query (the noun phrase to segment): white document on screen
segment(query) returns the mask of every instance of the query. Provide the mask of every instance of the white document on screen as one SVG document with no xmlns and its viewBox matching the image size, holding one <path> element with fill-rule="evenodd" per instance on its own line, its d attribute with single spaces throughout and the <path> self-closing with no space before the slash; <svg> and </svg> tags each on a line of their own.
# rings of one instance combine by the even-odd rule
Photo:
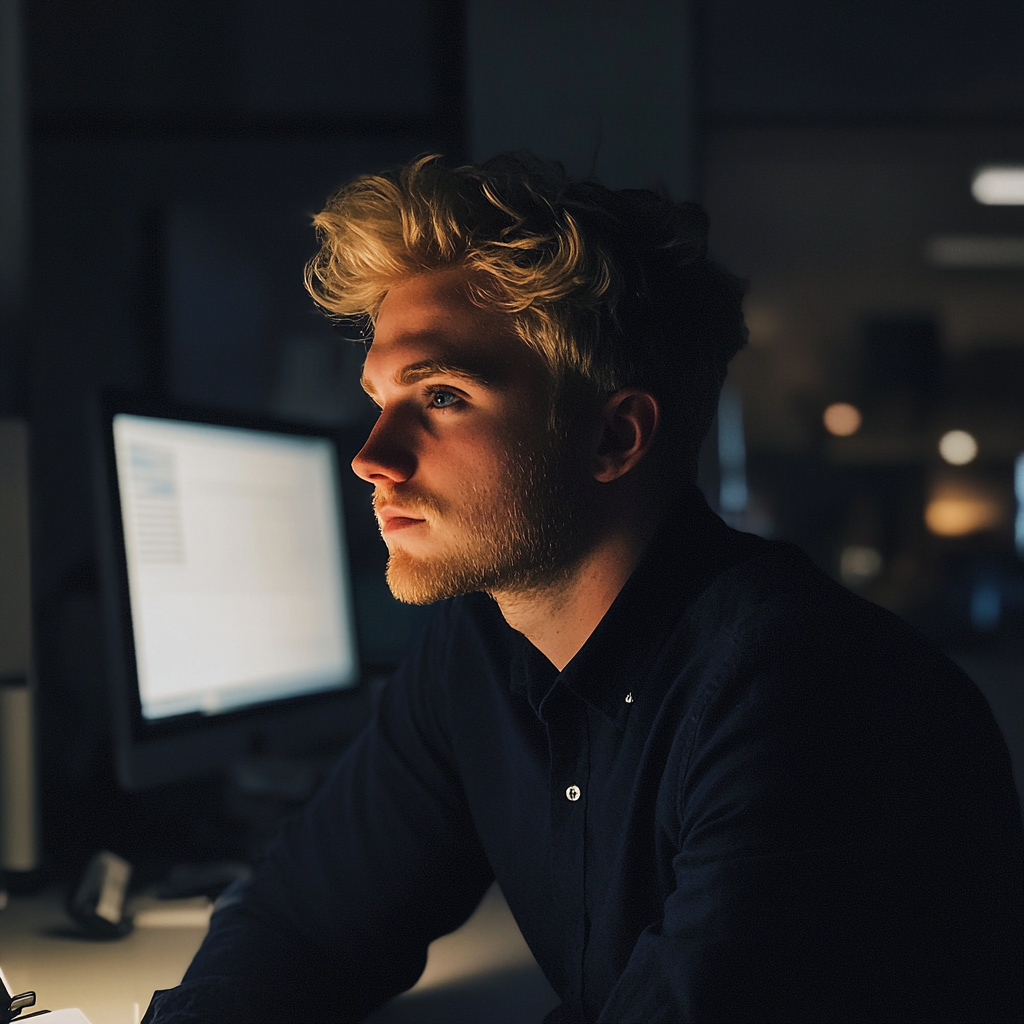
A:
<svg viewBox="0 0 1024 1024">
<path fill-rule="evenodd" d="M 358 675 L 357 655 L 350 640 L 352 611 L 340 525 L 339 494 L 332 446 L 326 440 L 118 414 L 114 420 L 114 435 L 142 713 L 148 720 L 197 711 L 212 714 L 256 702 L 354 684 Z"/>
</svg>

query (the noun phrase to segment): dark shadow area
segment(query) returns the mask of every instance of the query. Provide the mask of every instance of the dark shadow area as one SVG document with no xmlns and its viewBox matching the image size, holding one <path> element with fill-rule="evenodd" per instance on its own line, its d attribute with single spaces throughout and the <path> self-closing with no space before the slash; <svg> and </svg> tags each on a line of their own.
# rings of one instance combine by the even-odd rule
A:
<svg viewBox="0 0 1024 1024">
<path fill-rule="evenodd" d="M 538 967 L 485 975 L 462 982 L 409 993 L 398 998 L 365 1020 L 364 1024 L 538 1024 L 559 1002 Z"/>
</svg>

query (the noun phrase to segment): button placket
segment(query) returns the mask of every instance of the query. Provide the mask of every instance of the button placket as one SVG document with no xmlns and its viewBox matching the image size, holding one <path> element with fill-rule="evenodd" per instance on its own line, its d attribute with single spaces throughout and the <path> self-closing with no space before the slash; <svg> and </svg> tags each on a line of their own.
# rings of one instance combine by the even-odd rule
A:
<svg viewBox="0 0 1024 1024">
<path fill-rule="evenodd" d="M 582 798 L 589 773 L 589 740 L 584 708 L 572 694 L 556 688 L 544 705 L 548 720 L 551 832 L 551 879 L 560 907 L 563 949 L 570 967 L 564 999 L 567 1003 L 582 999 L 583 960 L 586 941 L 584 916 L 585 904 L 585 802 Z"/>
</svg>

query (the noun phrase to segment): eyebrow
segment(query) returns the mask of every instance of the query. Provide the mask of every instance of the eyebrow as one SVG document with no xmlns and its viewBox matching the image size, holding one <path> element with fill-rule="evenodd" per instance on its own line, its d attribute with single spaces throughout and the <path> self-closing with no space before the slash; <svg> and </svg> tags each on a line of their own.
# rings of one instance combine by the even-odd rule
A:
<svg viewBox="0 0 1024 1024">
<path fill-rule="evenodd" d="M 430 359 L 411 364 L 396 372 L 393 379 L 396 384 L 408 386 L 433 376 L 451 376 L 467 380 L 482 387 L 491 387 L 492 383 L 487 377 L 469 367 L 445 360 Z M 362 375 L 359 383 L 367 394 L 374 396 L 377 392 L 369 379 Z"/>
</svg>

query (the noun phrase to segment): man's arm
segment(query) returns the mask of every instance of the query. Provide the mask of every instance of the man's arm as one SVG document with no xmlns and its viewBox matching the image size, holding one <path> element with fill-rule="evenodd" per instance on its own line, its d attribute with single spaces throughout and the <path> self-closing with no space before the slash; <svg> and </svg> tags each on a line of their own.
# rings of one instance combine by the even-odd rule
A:
<svg viewBox="0 0 1024 1024">
<path fill-rule="evenodd" d="M 450 753 L 443 685 L 444 609 L 386 689 L 373 722 L 348 751 L 302 815 L 286 823 L 237 901 L 214 913 L 208 935 L 179 987 L 156 996 L 145 1020 L 154 1024 L 209 1022 L 303 1020 L 359 1021 L 388 999 L 414 984 L 424 966 L 428 943 L 460 925 L 472 912 L 492 879 L 490 868 L 474 830 Z"/>
<path fill-rule="evenodd" d="M 1022 1010 L 1021 826 L 1004 746 L 983 699 L 968 681 L 938 670 L 930 699 L 942 712 L 902 704 L 898 680 L 878 687 L 879 706 L 864 698 L 865 680 L 841 669 L 797 664 L 752 681 L 737 678 L 710 699 L 679 785 L 680 841 L 673 865 L 676 887 L 664 904 L 662 917 L 644 930 L 597 1019 L 612 1024 L 728 1020 L 1017 1020 Z"/>
</svg>

